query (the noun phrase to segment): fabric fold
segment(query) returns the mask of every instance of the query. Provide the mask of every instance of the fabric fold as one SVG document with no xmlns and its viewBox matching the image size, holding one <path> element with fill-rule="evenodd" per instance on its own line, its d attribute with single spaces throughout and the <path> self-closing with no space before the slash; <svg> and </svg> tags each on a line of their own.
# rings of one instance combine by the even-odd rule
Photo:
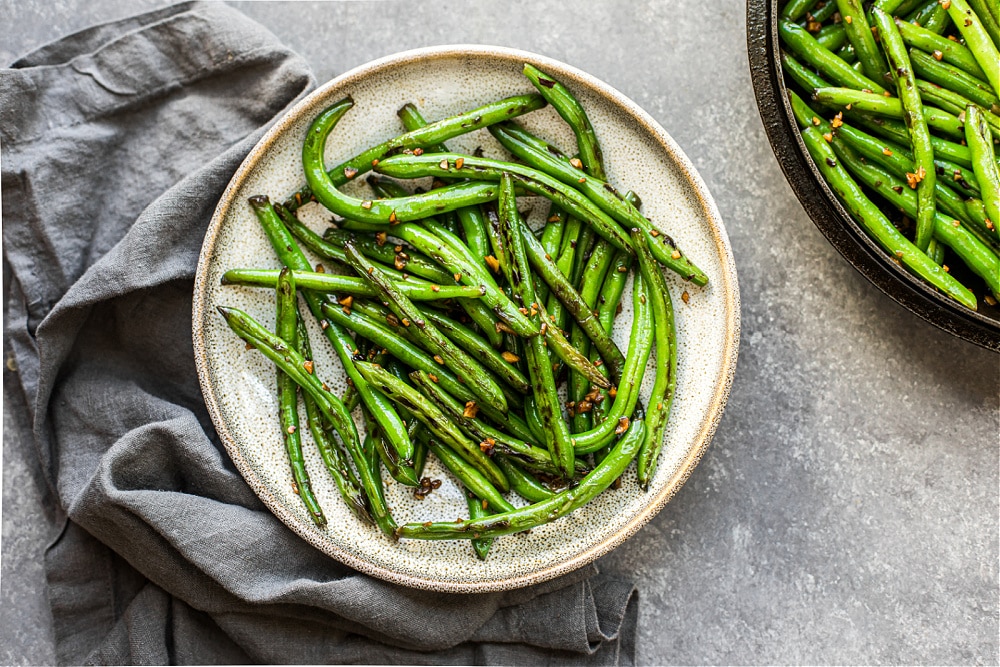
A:
<svg viewBox="0 0 1000 667">
<path fill-rule="evenodd" d="M 192 282 L 203 237 L 217 202 L 237 167 L 270 125 L 315 85 L 307 64 L 262 27 L 224 4 L 194 2 L 87 29 L 27 55 L 0 73 L 6 352 L 14 355 L 32 429 L 19 440 L 36 445 L 39 469 L 53 491 L 59 534 L 45 556 L 58 659 L 63 663 L 124 664 L 203 663 L 373 663 L 462 664 L 480 663 L 628 664 L 634 653 L 635 594 L 628 584 L 604 580 L 593 565 L 532 588 L 482 595 L 434 594 L 403 588 L 360 574 L 311 547 L 270 514 L 235 470 L 212 427 L 198 386 L 191 339 Z"/>
</svg>

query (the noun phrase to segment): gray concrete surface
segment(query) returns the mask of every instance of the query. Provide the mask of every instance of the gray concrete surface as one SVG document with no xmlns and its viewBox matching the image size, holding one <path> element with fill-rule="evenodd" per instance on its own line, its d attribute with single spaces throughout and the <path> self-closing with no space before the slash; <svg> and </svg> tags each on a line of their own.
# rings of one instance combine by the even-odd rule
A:
<svg viewBox="0 0 1000 667">
<path fill-rule="evenodd" d="M 321 82 L 370 59 L 407 48 L 444 43 L 487 43 L 523 48 L 568 62 L 614 85 L 650 112 L 684 148 L 713 193 L 733 241 L 743 297 L 743 339 L 733 392 L 713 445 L 687 485 L 650 525 L 599 563 L 602 568 L 636 580 L 641 591 L 639 656 L 642 664 L 998 664 L 998 441 L 1000 437 L 1000 357 L 957 340 L 914 317 L 876 291 L 827 244 L 798 204 L 770 152 L 753 99 L 745 51 L 744 6 L 735 0 L 578 2 L 517 2 L 422 2 L 234 3 L 307 58 Z M 53 662 L 40 559 L 48 528 L 28 449 L 8 439 L 4 442 L 2 580 L 0 587 L 0 663 L 33 665 Z M 151 0 L 4 1 L 0 3 L 0 57 L 4 62 L 52 39 L 86 26 L 163 4 Z M 5 391 L 5 427 L 24 411 Z"/>
</svg>

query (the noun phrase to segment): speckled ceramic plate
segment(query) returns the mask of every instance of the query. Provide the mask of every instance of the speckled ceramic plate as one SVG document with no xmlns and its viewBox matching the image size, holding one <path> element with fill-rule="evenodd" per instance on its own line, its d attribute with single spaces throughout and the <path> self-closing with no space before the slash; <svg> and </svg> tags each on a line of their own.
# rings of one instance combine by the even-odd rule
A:
<svg viewBox="0 0 1000 667">
<path fill-rule="evenodd" d="M 708 191 L 682 151 L 649 115 L 611 87 L 570 66 L 532 54 L 494 47 L 456 46 L 409 51 L 369 63 L 322 86 L 280 120 L 250 153 L 225 192 L 207 231 L 196 278 L 193 308 L 194 348 L 205 401 L 218 432 L 241 474 L 274 514 L 310 544 L 356 569 L 399 584 L 442 591 L 475 592 L 510 589 L 550 579 L 584 565 L 617 546 L 652 518 L 687 479 L 705 450 L 721 416 L 734 373 L 739 340 L 739 297 L 734 263 L 727 235 Z M 217 304 L 242 308 L 268 326 L 274 325 L 274 299 L 270 291 L 219 285 L 223 272 L 234 267 L 278 267 L 278 263 L 246 200 L 259 193 L 280 201 L 301 185 L 300 147 L 310 121 L 328 105 L 351 94 L 357 104 L 337 126 L 327 145 L 329 165 L 402 132 L 396 111 L 406 102 L 416 103 L 427 119 L 437 119 L 510 95 L 533 91 L 520 69 L 529 61 L 569 85 L 587 110 L 604 150 L 610 182 L 641 194 L 645 214 L 660 228 L 670 233 L 711 279 L 707 289 L 690 286 L 670 277 L 677 314 L 679 361 L 677 392 L 658 471 L 648 492 L 640 491 L 631 468 L 620 489 L 608 491 L 574 514 L 529 533 L 497 539 L 486 562 L 477 561 L 468 542 L 393 540 L 358 522 L 345 508 L 306 432 L 306 463 L 329 521 L 325 528 L 314 527 L 294 489 L 278 425 L 274 367 L 257 352 L 247 351 L 216 311 Z M 421 502 L 408 489 L 387 478 L 387 499 L 398 522 L 467 517 L 465 500 L 442 467 L 431 457 L 425 473 L 445 483 Z M 576 141 L 553 109 L 547 108 L 518 119 L 532 131 L 569 150 Z M 319 329 L 310 321 L 317 373 L 336 391 L 343 390 L 345 377 L 333 352 L 322 345 Z M 489 156 L 503 153 L 486 130 L 450 140 L 449 148 L 469 152 L 481 146 Z M 631 317 L 629 288 L 613 335 L 622 348 L 626 347 Z M 320 226 L 329 219 L 312 204 L 306 222 Z M 541 224 L 546 206 L 535 201 L 529 223 Z M 642 391 L 647 398 L 652 378 L 652 361 Z M 686 290 L 690 297 L 686 304 L 679 296 Z"/>
</svg>

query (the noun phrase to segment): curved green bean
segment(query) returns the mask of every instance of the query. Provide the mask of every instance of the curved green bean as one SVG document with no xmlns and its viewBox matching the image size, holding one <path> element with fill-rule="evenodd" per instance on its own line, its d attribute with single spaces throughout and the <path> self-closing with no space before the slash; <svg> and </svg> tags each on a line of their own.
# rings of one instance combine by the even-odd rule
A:
<svg viewBox="0 0 1000 667">
<path fill-rule="evenodd" d="M 400 150 L 432 147 L 447 140 L 503 120 L 509 119 L 543 107 L 547 104 L 540 95 L 531 94 L 516 96 L 490 103 L 464 113 L 450 117 L 404 134 L 369 149 L 329 170 L 327 177 L 336 188 L 366 173 L 381 159 Z M 310 199 L 314 192 L 308 184 L 287 200 L 284 204 L 292 210 Z M 338 117 L 353 106 L 353 100 L 349 97 L 335 104 L 334 108 L 340 109 Z"/>
</svg>

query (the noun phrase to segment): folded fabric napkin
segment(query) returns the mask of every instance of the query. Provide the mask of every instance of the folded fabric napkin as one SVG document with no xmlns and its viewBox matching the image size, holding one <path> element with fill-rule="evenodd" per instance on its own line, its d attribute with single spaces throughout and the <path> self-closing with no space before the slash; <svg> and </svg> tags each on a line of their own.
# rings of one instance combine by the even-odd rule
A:
<svg viewBox="0 0 1000 667">
<path fill-rule="evenodd" d="M 5 348 L 15 357 L 32 431 L 19 441 L 35 444 L 42 477 L 49 483 L 60 532 L 45 557 L 58 660 L 65 663 L 191 663 L 632 664 L 638 599 L 633 585 L 603 577 L 592 566 L 534 588 L 484 595 L 435 594 L 398 587 L 356 572 L 307 545 L 270 514 L 241 478 L 222 447 L 206 412 L 195 372 L 191 336 L 192 281 L 203 236 L 218 199 L 240 162 L 272 123 L 314 84 L 308 65 L 264 29 L 225 4 L 193 2 L 82 31 L 24 57 L 0 73 L 0 138 L 2 163 Z"/>
</svg>

